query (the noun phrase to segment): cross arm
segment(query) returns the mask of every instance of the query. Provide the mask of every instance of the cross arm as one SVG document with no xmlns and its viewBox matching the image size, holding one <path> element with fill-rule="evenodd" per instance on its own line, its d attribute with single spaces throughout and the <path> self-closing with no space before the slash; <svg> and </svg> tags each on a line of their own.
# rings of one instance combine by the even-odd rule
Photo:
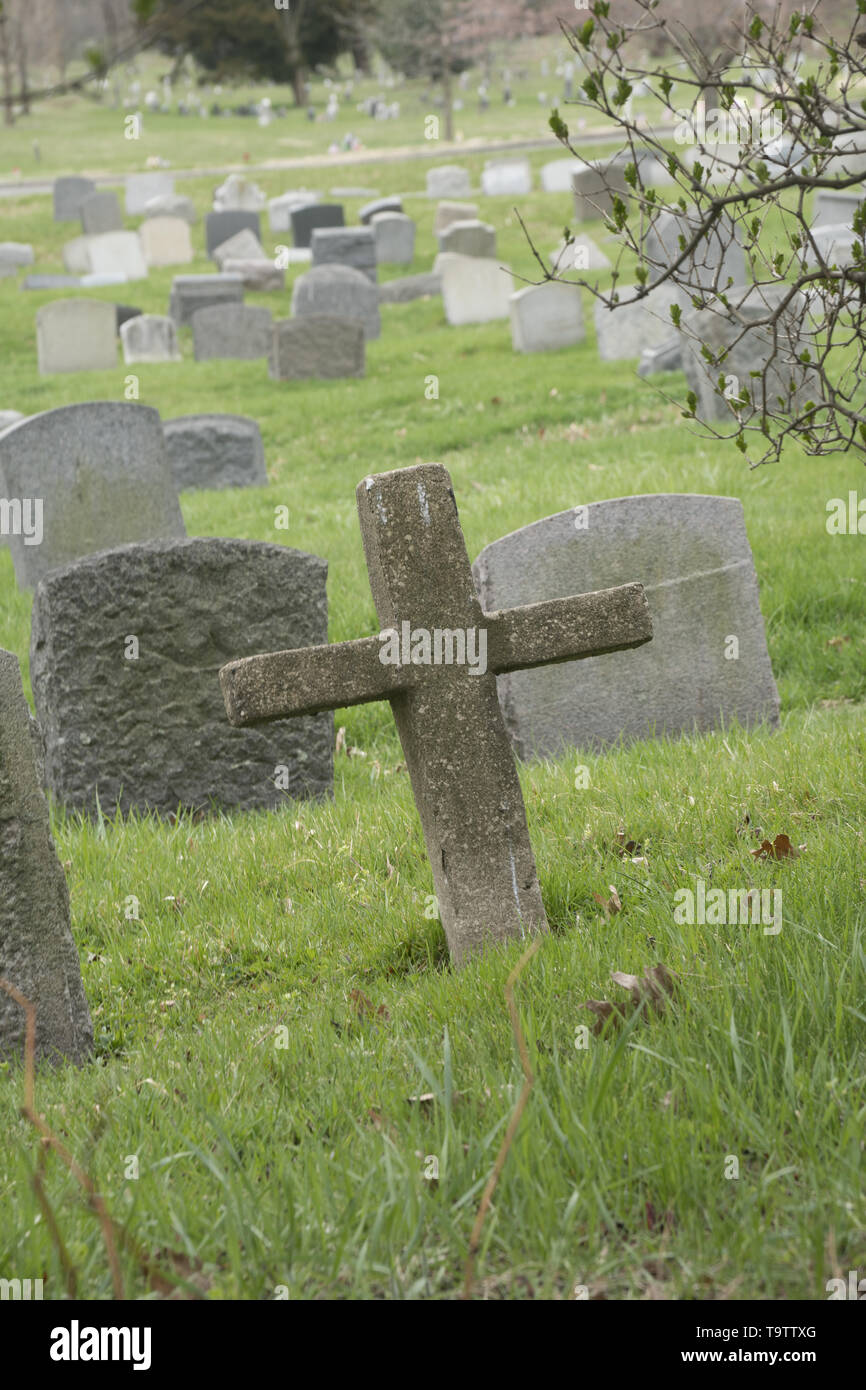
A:
<svg viewBox="0 0 866 1390">
<path fill-rule="evenodd" d="M 497 674 L 639 647 L 652 639 L 652 621 L 643 584 L 633 583 L 616 587 L 485 614 L 488 669 Z"/>
<path fill-rule="evenodd" d="M 220 669 L 219 676 L 228 718 L 233 725 L 246 725 L 270 719 L 304 715 L 388 698 L 409 683 L 401 668 L 381 663 L 382 644 L 379 635 L 354 641 L 278 652 L 244 658 L 228 663 Z"/>
</svg>

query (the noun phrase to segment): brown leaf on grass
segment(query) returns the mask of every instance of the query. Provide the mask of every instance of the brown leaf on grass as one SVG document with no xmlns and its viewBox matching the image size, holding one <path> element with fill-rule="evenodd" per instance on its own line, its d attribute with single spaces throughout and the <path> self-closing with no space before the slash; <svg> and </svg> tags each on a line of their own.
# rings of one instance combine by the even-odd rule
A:
<svg viewBox="0 0 866 1390">
<path fill-rule="evenodd" d="M 628 1010 L 626 1004 L 621 1002 L 614 1004 L 607 1001 L 589 1000 L 578 1006 L 588 1010 L 595 1015 L 593 1022 L 590 1026 L 590 1031 L 596 1035 L 601 1034 L 610 1018 L 615 1015 L 618 1020 L 627 1016 Z"/>
<path fill-rule="evenodd" d="M 675 1218 L 672 1210 L 668 1209 L 662 1214 L 658 1213 L 651 1201 L 646 1201 L 645 1206 L 646 1227 L 651 1231 L 661 1231 L 665 1233 L 671 1232 L 675 1224 Z"/>
<path fill-rule="evenodd" d="M 201 1299 L 213 1286 L 213 1277 L 204 1273 L 201 1260 L 191 1259 L 184 1253 L 164 1248 L 149 1258 L 148 1273 L 151 1279 L 162 1292 L 165 1298 L 173 1301 Z M 172 1277 L 180 1282 L 167 1291 L 166 1284 L 171 1284 Z M 162 1276 L 168 1275 L 168 1281 Z M 168 1265 L 167 1269 L 159 1268 Z"/>
<path fill-rule="evenodd" d="M 826 646 L 838 649 L 851 642 L 851 639 L 849 635 L 840 635 L 828 639 Z"/>
<path fill-rule="evenodd" d="M 640 856 L 643 852 L 643 846 L 641 842 L 626 838 L 626 831 L 621 827 L 616 833 L 615 837 L 614 850 L 621 858 L 630 858 L 634 856 Z"/>
<path fill-rule="evenodd" d="M 677 976 L 660 963 L 646 970 L 642 977 L 616 971 L 610 973 L 613 981 L 630 991 L 632 1008 L 625 1003 L 594 1000 L 584 1002 L 579 1007 L 587 1009 L 596 1016 L 590 1030 L 596 1035 L 600 1034 L 610 1019 L 615 1016 L 617 1021 L 628 1017 L 634 1008 L 640 1008 L 645 1004 L 659 1014 L 663 1012 L 668 999 L 675 994 Z"/>
<path fill-rule="evenodd" d="M 609 918 L 622 910 L 622 903 L 614 885 L 610 885 L 610 897 L 606 899 L 601 895 L 597 893 L 593 894 L 594 899 L 602 908 L 607 918 Z"/>
<path fill-rule="evenodd" d="M 376 1007 L 370 999 L 359 989 L 350 990 L 349 998 L 355 1006 L 356 1011 L 360 1019 L 373 1018 L 380 1018 L 386 1022 L 390 1017 L 387 1008 L 383 1005 Z"/>
<path fill-rule="evenodd" d="M 759 848 L 750 852 L 755 859 L 769 859 L 782 860 L 788 858 L 797 858 L 806 846 L 795 847 L 786 834 L 778 834 L 772 842 L 764 838 Z"/>
</svg>

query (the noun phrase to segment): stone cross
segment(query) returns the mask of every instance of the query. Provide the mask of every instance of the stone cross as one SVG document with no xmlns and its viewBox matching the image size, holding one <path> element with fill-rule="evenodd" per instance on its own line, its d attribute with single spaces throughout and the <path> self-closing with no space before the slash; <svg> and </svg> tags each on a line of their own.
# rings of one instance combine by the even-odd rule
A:
<svg viewBox="0 0 866 1390">
<path fill-rule="evenodd" d="M 423 828 L 440 915 L 455 964 L 489 944 L 547 929 L 515 761 L 497 696 L 496 674 L 636 647 L 652 639 L 651 619 L 643 587 L 638 583 L 492 613 L 483 612 L 474 583 L 448 472 L 439 464 L 426 464 L 368 477 L 357 488 L 357 502 L 370 582 L 382 632 L 359 640 L 245 658 L 225 665 L 219 673 L 228 716 L 233 724 L 248 724 L 387 699 L 393 710 Z"/>
</svg>

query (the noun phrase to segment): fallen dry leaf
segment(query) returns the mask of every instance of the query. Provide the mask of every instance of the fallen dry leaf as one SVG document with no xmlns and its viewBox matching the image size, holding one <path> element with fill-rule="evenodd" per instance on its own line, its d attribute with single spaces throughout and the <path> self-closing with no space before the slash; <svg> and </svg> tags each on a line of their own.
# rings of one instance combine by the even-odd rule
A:
<svg viewBox="0 0 866 1390">
<path fill-rule="evenodd" d="M 797 858 L 806 846 L 795 847 L 786 834 L 778 834 L 772 842 L 764 838 L 759 848 L 750 852 L 752 856 L 758 859 L 766 858 L 780 860 L 788 858 Z"/>
<path fill-rule="evenodd" d="M 643 847 L 642 843 L 633 839 L 627 839 L 625 830 L 622 827 L 616 832 L 614 848 L 617 854 L 622 858 L 627 858 L 643 854 Z"/>
<path fill-rule="evenodd" d="M 830 647 L 838 649 L 851 642 L 851 639 L 849 635 L 841 635 L 828 639 L 826 645 Z"/>
<path fill-rule="evenodd" d="M 597 893 L 593 894 L 594 899 L 602 908 L 607 918 L 611 917 L 622 910 L 622 904 L 616 889 L 614 885 L 609 885 L 611 895 L 608 899 Z"/>
<path fill-rule="evenodd" d="M 386 1021 L 390 1018 L 387 1008 L 383 1005 L 376 1007 L 361 989 L 354 989 L 350 991 L 349 998 L 355 1006 L 359 1018 L 381 1018 Z"/>
<path fill-rule="evenodd" d="M 633 1009 L 646 1005 L 658 1013 L 663 1012 L 668 998 L 675 994 L 677 976 L 660 962 L 646 971 L 642 977 L 618 971 L 610 972 L 614 982 L 629 990 L 631 997 L 632 1009 L 624 1003 L 594 1000 L 584 1002 L 579 1007 L 588 1009 L 596 1018 L 590 1030 L 596 1035 L 600 1033 L 611 1018 L 626 1018 Z"/>
</svg>

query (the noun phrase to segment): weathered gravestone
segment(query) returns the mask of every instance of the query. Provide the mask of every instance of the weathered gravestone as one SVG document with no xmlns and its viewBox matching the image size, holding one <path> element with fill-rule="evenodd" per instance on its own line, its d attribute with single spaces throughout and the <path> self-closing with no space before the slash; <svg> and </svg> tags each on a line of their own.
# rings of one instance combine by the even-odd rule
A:
<svg viewBox="0 0 866 1390">
<path fill-rule="evenodd" d="M 572 177 L 572 186 L 575 216 L 578 221 L 588 221 L 608 216 L 612 212 L 614 196 L 626 197 L 629 191 L 624 177 L 623 166 L 615 160 L 600 161 L 587 161 Z"/>
<path fill-rule="evenodd" d="M 32 275 L 27 277 L 21 282 L 20 289 L 26 291 L 38 291 L 73 288 L 81 288 L 81 279 L 75 276 L 51 275 Z"/>
<path fill-rule="evenodd" d="M 27 244 L 10 242 L 2 242 L 0 246 L 0 279 L 18 274 L 20 268 L 34 264 L 34 256 L 33 247 Z"/>
<path fill-rule="evenodd" d="M 139 233 L 142 250 L 146 264 L 151 267 L 163 267 L 190 263 L 193 259 L 193 250 L 189 223 L 186 219 L 174 216 L 148 217 L 142 224 Z"/>
<path fill-rule="evenodd" d="M 145 218 L 158 217 L 181 217 L 189 224 L 194 225 L 198 219 L 194 204 L 190 198 L 175 194 L 160 194 L 148 199 L 144 212 Z"/>
<path fill-rule="evenodd" d="M 615 308 L 608 308 L 602 300 L 595 298 L 594 317 L 599 357 L 604 361 L 637 358 L 648 348 L 656 347 L 670 337 L 672 327 L 671 306 L 683 306 L 685 300 L 680 291 L 668 281 L 654 287 L 645 294 L 640 293 L 639 285 L 617 286 L 619 301 Z"/>
<path fill-rule="evenodd" d="M 695 250 L 683 262 L 677 273 L 677 277 L 688 278 L 689 285 L 726 290 L 729 284 L 736 286 L 743 285 L 747 279 L 745 252 L 737 239 L 736 227 L 717 226 L 702 236 Z M 648 225 L 644 238 L 644 254 L 651 263 L 648 267 L 650 285 L 655 284 L 682 255 L 697 233 L 702 221 L 696 213 L 677 210 L 662 210 Z"/>
<path fill-rule="evenodd" d="M 165 445 L 177 489 L 220 489 L 229 487 L 266 486 L 267 480 L 263 443 L 259 424 L 249 417 L 224 414 L 204 414 L 180 417 L 164 422 Z"/>
<path fill-rule="evenodd" d="M 65 268 L 71 275 L 81 275 L 90 272 L 89 246 L 90 238 L 86 236 L 78 236 L 63 245 L 62 256 Z"/>
<path fill-rule="evenodd" d="M 371 225 L 376 215 L 383 213 L 395 213 L 399 214 L 403 212 L 403 205 L 401 197 L 397 195 L 393 195 L 376 199 L 362 206 L 359 212 L 359 221 L 363 226 Z"/>
<path fill-rule="evenodd" d="M 558 276 L 568 275 L 573 272 L 578 273 L 593 270 L 606 270 L 611 268 L 611 261 L 588 235 L 575 235 L 570 242 L 563 240 L 548 256 L 549 264 Z"/>
<path fill-rule="evenodd" d="M 361 271 L 345 265 L 326 265 L 315 267 L 295 281 L 292 297 L 292 313 L 294 317 L 317 315 L 357 320 L 362 323 L 366 340 L 378 338 L 381 330 L 377 287 Z"/>
<path fill-rule="evenodd" d="M 371 223 L 375 239 L 375 247 L 377 264 L 410 265 L 414 258 L 416 227 L 414 221 L 404 214 L 388 211 L 375 214 Z"/>
<path fill-rule="evenodd" d="M 495 675 L 514 669 L 570 660 L 642 644 L 652 637 L 646 599 L 639 583 L 603 593 L 583 594 L 528 608 L 492 613 L 483 611 L 476 595 L 449 475 L 441 465 L 427 464 L 366 478 L 356 492 L 370 583 L 382 633 L 360 640 L 253 657 L 228 664 L 220 673 L 229 720 L 241 725 L 385 699 L 391 703 L 419 811 L 441 917 L 453 959 L 459 963 L 488 944 L 547 928 L 517 773 L 497 699 Z"/>
<path fill-rule="evenodd" d="M 121 274 L 128 280 L 146 279 L 148 271 L 138 233 L 130 231 L 119 231 L 90 236 L 87 243 L 87 254 L 90 272 L 96 274 Z"/>
<path fill-rule="evenodd" d="M 120 304 L 115 304 L 113 307 L 115 311 L 117 335 L 119 335 L 124 324 L 131 319 L 142 315 L 143 311 L 139 308 L 135 306 Z"/>
<path fill-rule="evenodd" d="M 236 304 L 212 306 L 198 310 L 192 315 L 194 354 L 197 361 L 224 359 L 253 360 L 267 357 L 270 351 L 272 336 L 272 314 L 267 308 Z"/>
<path fill-rule="evenodd" d="M 80 215 L 83 233 L 88 236 L 123 230 L 123 218 L 119 202 L 115 193 L 110 191 L 94 192 L 82 200 L 80 207 Z"/>
<path fill-rule="evenodd" d="M 125 208 L 128 216 L 143 216 L 147 211 L 148 203 L 158 197 L 169 197 L 174 195 L 174 175 L 164 172 L 146 172 L 127 175 L 125 183 Z"/>
<path fill-rule="evenodd" d="M 213 249 L 212 257 L 221 270 L 225 268 L 225 262 L 230 259 L 249 259 L 256 260 L 267 259 L 265 250 L 257 234 L 249 228 L 242 228 Z"/>
<path fill-rule="evenodd" d="M 821 388 L 813 368 L 801 364 L 801 354 L 810 349 L 813 358 L 817 355 L 805 318 L 805 302 L 801 292 L 790 297 L 790 286 L 783 283 L 741 287 L 728 291 L 729 310 L 706 309 L 682 314 L 682 365 L 688 384 L 697 396 L 696 417 L 702 421 L 724 420 L 734 424 L 735 412 L 745 423 L 756 414 L 779 412 L 779 397 L 791 413 L 804 408 L 808 399 L 820 400 Z M 717 360 L 724 353 L 724 361 L 711 367 L 702 353 L 704 344 Z M 784 299 L 788 305 L 779 313 L 779 303 Z"/>
<path fill-rule="evenodd" d="M 372 228 L 365 227 L 314 228 L 311 237 L 312 263 L 314 267 L 333 264 L 349 266 L 361 272 L 369 279 L 375 283 L 377 279 L 377 261 L 375 236 Z"/>
<path fill-rule="evenodd" d="M 176 329 L 172 319 L 164 316 L 138 314 L 132 317 L 120 327 L 120 336 L 125 364 L 175 362 L 182 360 L 177 343 Z"/>
<path fill-rule="evenodd" d="M 467 256 L 490 258 L 496 256 L 496 233 L 493 226 L 478 220 L 466 220 L 452 222 L 439 236 L 439 245 L 442 252 L 450 252 Z"/>
<path fill-rule="evenodd" d="M 190 324 L 195 311 L 218 304 L 242 304 L 244 295 L 244 286 L 241 276 L 225 274 L 177 276 L 172 281 L 169 309 L 169 314 L 178 326 Z"/>
<path fill-rule="evenodd" d="M 206 247 L 208 256 L 213 257 L 215 250 L 242 230 L 250 230 L 260 241 L 261 233 L 259 212 L 240 210 L 227 210 L 208 213 L 205 219 L 205 229 Z"/>
<path fill-rule="evenodd" d="M 92 402 L 62 407 L 30 417 L 0 436 L 0 472 L 8 498 L 39 498 L 42 503 L 42 543 L 30 545 L 24 535 L 10 534 L 9 543 L 19 588 L 34 587 L 48 570 L 112 545 L 158 537 L 174 537 L 186 535 L 167 458 L 159 413 L 151 407 L 125 402 Z M 114 321 L 114 306 L 106 305 L 111 314 Z"/>
<path fill-rule="evenodd" d="M 591 584 L 614 585 L 639 572 L 652 616 L 653 642 L 639 651 L 538 672 L 515 672 L 500 676 L 499 695 L 506 724 L 520 758 L 556 757 L 569 747 L 597 749 L 618 741 L 705 731 L 735 717 L 748 726 L 760 720 L 777 721 L 778 699 L 767 650 L 755 573 L 739 499 L 673 494 L 629 497 L 594 503 L 546 518 L 485 547 L 472 568 L 483 607 L 494 609 L 548 601 Z"/>
<path fill-rule="evenodd" d="M 513 347 L 518 352 L 542 352 L 572 346 L 583 341 L 585 337 L 580 290 L 578 286 L 553 281 L 537 286 L 527 286 L 510 297 L 510 311 Z"/>
<path fill-rule="evenodd" d="M 441 245 L 441 236 L 453 223 L 458 222 L 479 220 L 479 208 L 477 204 L 461 202 L 446 201 L 438 204 L 434 218 L 433 231 Z"/>
<path fill-rule="evenodd" d="M 291 230 L 291 224 L 290 215 L 292 210 L 305 204 L 315 203 L 319 202 L 320 193 L 306 190 L 299 190 L 285 193 L 269 201 L 268 210 L 270 229 L 274 232 L 287 232 Z"/>
<path fill-rule="evenodd" d="M 488 196 L 522 196 L 532 192 L 532 172 L 528 161 L 521 159 L 508 161 L 487 161 L 481 176 L 481 184 L 483 193 Z"/>
<path fill-rule="evenodd" d="M 68 887 L 50 832 L 48 807 L 37 774 L 30 712 L 23 691 L 18 661 L 12 653 L 0 651 L 0 928 L 0 977 L 35 1006 L 35 1055 L 38 1062 L 86 1062 L 93 1048 L 92 1022 L 81 979 L 79 959 L 71 931 Z M 0 1061 L 24 1057 L 26 1012 L 6 990 L 0 989 Z"/>
<path fill-rule="evenodd" d="M 441 277 L 445 312 L 448 323 L 452 325 L 462 325 L 508 318 L 510 311 L 510 298 L 514 288 L 510 270 L 495 260 L 447 252 L 437 255 L 434 269 Z"/>
<path fill-rule="evenodd" d="M 432 167 L 427 173 L 426 182 L 427 195 L 432 198 L 459 199 L 469 196 L 471 192 L 471 182 L 469 173 L 464 167 L 453 165 Z"/>
<path fill-rule="evenodd" d="M 96 192 L 96 186 L 90 179 L 76 176 L 67 176 L 56 179 L 53 186 L 53 210 L 55 222 L 70 221 L 79 221 L 81 205 L 85 198 Z"/>
<path fill-rule="evenodd" d="M 811 222 L 812 227 L 843 224 L 852 229 L 854 214 L 866 196 L 866 189 L 851 188 L 846 190 L 816 189 Z"/>
<path fill-rule="evenodd" d="M 269 375 L 276 380 L 326 379 L 363 376 L 365 371 L 365 341 L 363 324 L 357 320 L 315 314 L 274 323 L 269 361 Z"/>
<path fill-rule="evenodd" d="M 313 231 L 320 228 L 341 227 L 345 224 L 344 207 L 339 204 L 327 204 L 315 202 L 300 205 L 292 208 L 289 215 L 294 247 L 299 248 L 310 248 Z"/>
<path fill-rule="evenodd" d="M 52 301 L 39 307 L 36 314 L 36 329 L 39 374 L 110 369 L 116 366 L 117 356 L 115 307 L 102 301 L 78 298 Z"/>
<path fill-rule="evenodd" d="M 291 797 L 323 796 L 332 790 L 333 723 L 330 714 L 284 722 L 264 731 L 232 729 L 226 722 L 217 671 L 227 661 L 289 637 L 298 646 L 327 641 L 326 560 L 281 546 L 238 540 L 197 538 L 119 547 L 65 567 L 44 578 L 34 599 L 31 656 L 34 696 L 44 734 L 46 783 L 62 805 L 91 814 L 120 807 L 172 814 L 180 808 L 275 809 Z"/>
<path fill-rule="evenodd" d="M 281 291 L 285 289 L 285 268 L 266 258 L 254 259 L 228 258 L 223 263 L 224 273 L 240 276 L 245 289 L 261 292 Z"/>
<path fill-rule="evenodd" d="M 418 299 L 441 294 L 442 290 L 441 276 L 434 272 L 398 278 L 378 286 L 379 303 L 406 303 Z"/>
<path fill-rule="evenodd" d="M 572 192 L 572 178 L 575 173 L 581 172 L 583 167 L 579 160 L 572 159 L 561 159 L 549 162 L 542 166 L 541 173 L 541 181 L 544 192 L 567 193 Z"/>
<path fill-rule="evenodd" d="M 811 226 L 809 239 L 803 249 L 804 262 L 807 268 L 813 268 L 819 264 L 819 258 L 829 268 L 835 267 L 840 268 L 855 264 L 858 254 L 862 255 L 863 244 L 862 239 L 851 227 L 844 224 L 825 224 Z"/>
</svg>

